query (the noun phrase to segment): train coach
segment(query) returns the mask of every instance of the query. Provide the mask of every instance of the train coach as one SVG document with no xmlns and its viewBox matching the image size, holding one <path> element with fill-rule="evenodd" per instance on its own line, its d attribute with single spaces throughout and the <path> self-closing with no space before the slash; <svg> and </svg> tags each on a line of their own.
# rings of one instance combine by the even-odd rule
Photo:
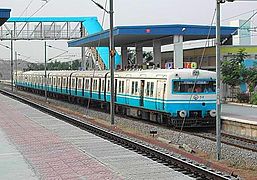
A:
<svg viewBox="0 0 257 180">
<path fill-rule="evenodd" d="M 115 71 L 115 112 L 142 119 L 170 125 L 177 127 L 211 127 L 215 126 L 216 106 L 216 95 L 215 91 L 216 81 L 215 83 L 216 73 L 204 70 L 186 69 L 154 69 L 150 70 L 141 70 Z M 110 75 L 109 71 L 47 71 L 47 77 L 46 88 L 49 96 L 56 96 L 72 100 L 90 100 L 92 104 L 97 104 L 97 107 L 108 108 L 110 100 Z M 44 75 L 44 71 L 29 71 L 27 72 L 19 73 L 17 79 L 16 86 L 20 89 L 41 93 L 45 91 Z"/>
</svg>

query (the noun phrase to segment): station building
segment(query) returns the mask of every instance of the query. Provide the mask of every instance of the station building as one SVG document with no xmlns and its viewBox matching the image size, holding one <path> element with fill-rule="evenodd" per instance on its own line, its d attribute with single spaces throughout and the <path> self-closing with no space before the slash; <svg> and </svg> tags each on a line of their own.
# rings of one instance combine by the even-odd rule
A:
<svg viewBox="0 0 257 180">
<path fill-rule="evenodd" d="M 204 47 L 191 49 L 186 49 L 183 51 L 184 57 L 184 62 L 194 62 L 197 64 L 198 68 L 209 70 L 213 70 L 214 71 L 216 67 L 216 47 L 214 46 L 212 47 L 208 47 L 204 50 Z M 257 64 L 257 46 L 245 45 L 226 45 L 221 47 L 221 60 L 227 60 L 233 58 L 234 55 L 238 53 L 240 49 L 244 49 L 247 54 L 247 56 L 245 60 L 245 63 L 246 67 L 254 66 L 253 65 L 255 61 Z M 161 56 L 162 62 L 162 67 L 164 67 L 166 63 L 172 63 L 173 61 L 173 51 L 165 51 L 167 52 L 162 52 Z M 204 53 L 203 60 L 202 55 L 204 51 Z M 202 64 L 201 62 L 201 58 L 202 59 Z M 198 66 L 201 64 L 201 66 L 201 67 Z"/>
</svg>

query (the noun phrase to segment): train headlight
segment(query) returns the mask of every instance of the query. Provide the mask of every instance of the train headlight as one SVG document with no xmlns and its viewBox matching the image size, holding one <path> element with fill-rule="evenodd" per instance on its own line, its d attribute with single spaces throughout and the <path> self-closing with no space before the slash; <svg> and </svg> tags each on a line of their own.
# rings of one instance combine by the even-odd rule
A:
<svg viewBox="0 0 257 180">
<path fill-rule="evenodd" d="M 187 112 L 184 110 L 183 110 L 179 112 L 179 114 L 181 118 L 185 118 L 187 116 Z"/>
<path fill-rule="evenodd" d="M 211 117 L 216 117 L 216 110 L 211 110 L 209 113 Z"/>
</svg>

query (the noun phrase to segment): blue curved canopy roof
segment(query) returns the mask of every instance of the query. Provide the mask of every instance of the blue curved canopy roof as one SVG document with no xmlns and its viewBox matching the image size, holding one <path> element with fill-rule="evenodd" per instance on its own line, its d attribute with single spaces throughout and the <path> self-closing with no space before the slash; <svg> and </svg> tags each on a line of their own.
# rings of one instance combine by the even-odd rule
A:
<svg viewBox="0 0 257 180">
<path fill-rule="evenodd" d="M 113 32 L 115 41 L 115 47 L 128 46 L 135 46 L 135 44 L 140 44 L 146 47 L 152 47 L 152 41 L 156 39 L 160 40 L 162 45 L 173 44 L 173 35 L 183 35 L 184 41 L 206 39 L 210 31 L 210 38 L 214 38 L 216 34 L 216 27 L 214 26 L 197 25 L 177 24 L 171 25 L 155 25 L 133 26 L 119 26 L 115 27 Z M 87 47 L 91 47 L 108 46 L 109 44 L 109 30 L 106 30 L 99 33 L 92 34 L 84 38 L 79 39 L 68 42 L 69 47 L 79 47 L 83 46 Z M 222 38 L 229 36 L 237 30 L 237 27 L 221 27 L 221 34 Z"/>
<path fill-rule="evenodd" d="M 0 26 L 2 26 L 10 17 L 10 15 L 11 9 L 0 9 Z"/>
</svg>

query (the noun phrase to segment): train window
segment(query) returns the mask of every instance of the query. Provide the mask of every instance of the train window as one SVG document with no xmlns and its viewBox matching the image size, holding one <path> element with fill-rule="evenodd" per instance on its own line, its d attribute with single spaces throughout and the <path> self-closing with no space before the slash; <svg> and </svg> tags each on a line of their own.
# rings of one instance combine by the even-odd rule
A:
<svg viewBox="0 0 257 180">
<path fill-rule="evenodd" d="M 87 79 L 85 81 L 85 89 L 87 89 L 88 91 L 89 87 L 89 81 L 91 80 Z"/>
<path fill-rule="evenodd" d="M 154 82 L 151 82 L 150 87 L 150 97 L 153 97 L 154 89 Z"/>
<path fill-rule="evenodd" d="M 75 88 L 76 80 L 75 78 L 72 78 L 72 83 L 71 87 L 74 88 Z"/>
<path fill-rule="evenodd" d="M 124 81 L 121 81 L 120 79 L 119 84 L 119 91 L 118 92 L 120 93 L 124 93 Z"/>
<path fill-rule="evenodd" d="M 78 88 L 78 89 L 82 89 L 82 79 L 79 78 L 78 81 L 78 86 L 77 84 Z"/>
<path fill-rule="evenodd" d="M 62 81 L 63 81 L 62 84 L 63 87 L 66 87 L 66 78 L 63 78 Z"/>
<path fill-rule="evenodd" d="M 56 78 L 54 77 L 53 87 L 54 86 L 56 86 Z"/>
<path fill-rule="evenodd" d="M 60 86 L 61 84 L 61 78 L 59 76 L 57 86 Z"/>
<path fill-rule="evenodd" d="M 149 96 L 150 94 L 150 82 L 147 82 L 146 89 L 146 96 Z"/>
<path fill-rule="evenodd" d="M 176 93 L 215 93 L 216 84 L 215 81 L 209 81 L 201 80 L 195 81 L 191 80 L 193 81 L 175 81 L 173 84 L 173 91 Z"/>
<path fill-rule="evenodd" d="M 125 82 L 123 81 L 122 81 L 121 85 L 122 89 L 121 87 L 121 93 L 124 93 L 124 86 Z"/>
<path fill-rule="evenodd" d="M 138 92 L 138 82 L 136 80 L 135 85 L 135 94 L 139 93 Z"/>
<path fill-rule="evenodd" d="M 97 80 L 96 78 L 93 82 L 93 91 L 97 91 Z"/>
<path fill-rule="evenodd" d="M 119 81 L 119 91 L 117 92 L 122 93 L 122 89 L 121 84 L 122 81 Z"/>
<path fill-rule="evenodd" d="M 110 80 L 108 80 L 107 87 L 107 91 L 110 92 Z"/>
<path fill-rule="evenodd" d="M 134 86 L 135 82 L 133 81 L 132 80 L 132 85 L 131 92 L 132 96 L 135 92 L 135 88 L 134 90 L 135 87 Z"/>
<path fill-rule="evenodd" d="M 132 89 L 131 87 L 132 91 L 131 89 L 131 94 L 137 94 L 138 92 L 138 82 L 136 81 L 132 81 Z"/>
<path fill-rule="evenodd" d="M 105 80 L 102 80 L 102 92 L 104 92 L 105 88 L 105 83 L 104 85 Z"/>
</svg>

